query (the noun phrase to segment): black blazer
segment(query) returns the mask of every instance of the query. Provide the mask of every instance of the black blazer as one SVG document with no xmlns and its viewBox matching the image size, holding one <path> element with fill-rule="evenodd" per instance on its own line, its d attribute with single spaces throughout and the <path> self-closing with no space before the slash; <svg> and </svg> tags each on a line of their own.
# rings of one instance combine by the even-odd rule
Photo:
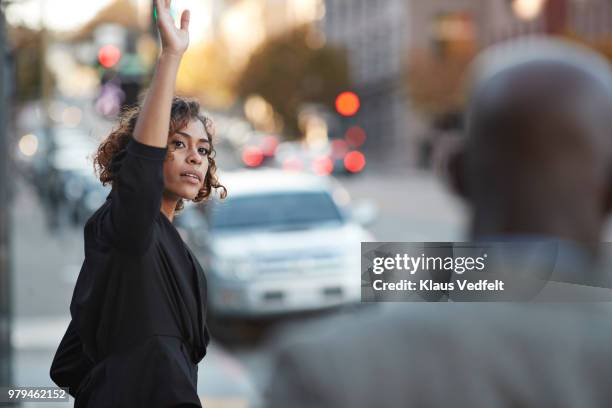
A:
<svg viewBox="0 0 612 408">
<path fill-rule="evenodd" d="M 77 280 L 70 306 L 72 319 L 55 355 L 50 372 L 51 377 L 58 386 L 69 387 L 71 395 L 76 396 L 75 406 L 100 407 L 163 407 L 179 404 L 201 406 L 197 393 L 197 364 L 204 357 L 210 336 L 206 324 L 206 277 L 200 265 L 167 217 L 160 212 L 163 187 L 163 163 L 168 150 L 142 144 L 131 139 L 116 170 L 117 178 L 106 201 L 88 221 L 85 227 L 85 259 Z"/>
</svg>

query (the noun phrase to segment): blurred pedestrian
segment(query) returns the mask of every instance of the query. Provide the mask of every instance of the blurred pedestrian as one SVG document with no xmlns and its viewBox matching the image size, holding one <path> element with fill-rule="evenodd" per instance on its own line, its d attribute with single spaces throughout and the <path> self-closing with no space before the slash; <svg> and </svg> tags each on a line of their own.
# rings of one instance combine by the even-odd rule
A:
<svg viewBox="0 0 612 408">
<path fill-rule="evenodd" d="M 182 209 L 184 199 L 199 202 L 209 197 L 213 189 L 220 189 L 222 198 L 227 193 L 217 179 L 213 145 L 213 128 L 210 119 L 202 114 L 197 102 L 174 96 L 176 75 L 183 55 L 188 46 L 189 10 L 181 14 L 180 28 L 175 27 L 170 11 L 170 0 L 156 0 L 157 23 L 161 36 L 162 49 L 151 85 L 141 106 L 124 112 L 117 127 L 99 146 L 95 159 L 101 182 L 113 185 L 105 202 L 88 221 L 85 227 L 85 259 L 75 287 L 70 307 L 72 319 L 55 355 L 50 374 L 56 385 L 67 387 L 75 398 L 75 407 L 201 407 L 197 391 L 197 364 L 204 357 L 209 340 L 206 318 L 207 311 L 206 280 L 203 270 L 172 224 L 175 214 Z"/>
<path fill-rule="evenodd" d="M 281 339 L 275 358 L 276 370 L 269 387 L 269 407 L 290 407 L 442 407 L 611 407 L 612 350 L 610 346 L 612 309 L 608 304 L 569 304 L 469 303 L 448 302 L 397 304 L 299 329 Z M 558 240 L 578 271 L 586 273 L 596 256 L 603 225 L 612 207 L 612 80 L 608 63 L 595 53 L 558 40 L 524 40 L 497 46 L 483 54 L 475 64 L 465 147 L 453 160 L 455 186 L 472 207 L 471 237 L 475 240 L 501 239 L 522 242 L 533 240 Z"/>
<path fill-rule="evenodd" d="M 55 169 L 49 169 L 45 179 L 46 204 L 45 209 L 46 207 L 47 226 L 50 232 L 56 232 L 60 226 L 62 197 L 62 192 L 61 190 L 63 186 L 59 172 Z"/>
</svg>

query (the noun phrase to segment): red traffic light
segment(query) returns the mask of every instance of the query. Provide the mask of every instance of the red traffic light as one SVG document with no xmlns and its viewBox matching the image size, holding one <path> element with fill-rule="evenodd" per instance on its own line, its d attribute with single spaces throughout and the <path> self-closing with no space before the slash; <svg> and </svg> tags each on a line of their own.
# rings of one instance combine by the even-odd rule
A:
<svg viewBox="0 0 612 408">
<path fill-rule="evenodd" d="M 257 167 L 262 164 L 264 158 L 264 154 L 260 148 L 256 146 L 247 146 L 243 151 L 242 155 L 242 159 L 244 164 L 249 167 Z"/>
<path fill-rule="evenodd" d="M 366 164 L 366 160 L 364 155 L 358 151 L 351 151 L 345 156 L 344 161 L 345 168 L 352 173 L 357 173 L 363 170 Z"/>
<path fill-rule="evenodd" d="M 113 45 L 105 45 L 99 49 L 98 56 L 98 60 L 101 65 L 106 68 L 110 68 L 117 64 L 121 57 L 121 52 L 117 46 Z"/>
<path fill-rule="evenodd" d="M 360 101 L 358 96 L 353 92 L 343 92 L 337 96 L 335 104 L 336 104 L 336 109 L 338 113 L 344 116 L 351 116 L 355 115 L 358 111 L 360 107 Z"/>
</svg>

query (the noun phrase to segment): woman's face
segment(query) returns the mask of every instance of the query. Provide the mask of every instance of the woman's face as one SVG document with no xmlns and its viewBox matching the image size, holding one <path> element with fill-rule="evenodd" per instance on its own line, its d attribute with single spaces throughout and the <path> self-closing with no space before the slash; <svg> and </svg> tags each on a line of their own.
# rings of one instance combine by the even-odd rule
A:
<svg viewBox="0 0 612 408">
<path fill-rule="evenodd" d="M 168 142 L 169 157 L 165 160 L 163 169 L 164 175 L 164 182 L 165 192 L 169 193 L 177 198 L 192 200 L 197 197 L 198 193 L 203 187 L 204 181 L 208 171 L 208 157 L 211 148 L 208 136 L 201 121 L 197 119 L 193 119 L 185 127 L 169 137 Z"/>
</svg>

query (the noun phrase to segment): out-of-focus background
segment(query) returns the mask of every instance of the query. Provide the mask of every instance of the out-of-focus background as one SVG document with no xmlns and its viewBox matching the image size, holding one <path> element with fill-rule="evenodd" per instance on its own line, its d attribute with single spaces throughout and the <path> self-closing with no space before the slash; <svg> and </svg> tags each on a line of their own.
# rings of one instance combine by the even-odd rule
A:
<svg viewBox="0 0 612 408">
<path fill-rule="evenodd" d="M 359 306 L 360 241 L 454 241 L 463 239 L 469 213 L 444 185 L 444 156 L 461 132 L 465 67 L 480 49 L 501 40 L 537 34 L 563 36 L 612 56 L 612 0 L 176 0 L 171 3 L 177 17 L 184 8 L 191 9 L 190 48 L 184 57 L 177 81 L 178 93 L 198 98 L 216 123 L 219 176 L 230 192 L 227 201 L 187 207 L 176 219 L 176 225 L 207 271 L 213 340 L 207 357 L 200 363 L 198 390 L 207 407 L 254 407 L 263 404 L 262 389 L 269 375 L 269 335 L 283 323 L 304 321 L 329 313 L 353 313 Z M 83 258 L 83 224 L 109 193 L 94 176 L 91 156 L 99 142 L 110 132 L 122 107 L 134 104 L 149 82 L 159 49 L 150 0 L 3 0 L 0 33 L 0 105 L 0 383 L 21 386 L 50 386 L 49 365 L 69 320 L 69 304 Z"/>
</svg>

